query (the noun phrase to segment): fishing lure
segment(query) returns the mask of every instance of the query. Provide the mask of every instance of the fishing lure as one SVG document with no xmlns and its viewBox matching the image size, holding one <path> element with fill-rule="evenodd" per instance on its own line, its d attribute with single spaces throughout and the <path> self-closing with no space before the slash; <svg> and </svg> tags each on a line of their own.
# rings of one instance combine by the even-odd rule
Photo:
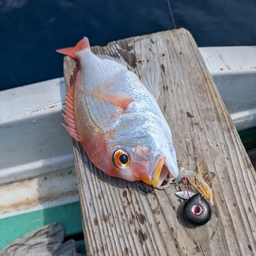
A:
<svg viewBox="0 0 256 256">
<path fill-rule="evenodd" d="M 186 220 L 190 223 L 199 226 L 206 224 L 210 220 L 211 216 L 211 209 L 214 205 L 213 200 L 213 196 L 212 189 L 209 184 L 212 183 L 212 188 L 217 173 L 209 172 L 204 178 L 199 166 L 197 164 L 197 171 L 192 171 L 181 168 L 181 171 L 176 179 L 171 183 L 178 183 L 184 180 L 186 187 L 186 191 L 180 191 L 175 194 L 178 197 L 186 201 L 183 210 L 183 215 Z M 188 183 L 192 185 L 199 193 L 195 193 L 188 190 Z M 209 176 L 212 176 L 210 180 Z"/>
</svg>

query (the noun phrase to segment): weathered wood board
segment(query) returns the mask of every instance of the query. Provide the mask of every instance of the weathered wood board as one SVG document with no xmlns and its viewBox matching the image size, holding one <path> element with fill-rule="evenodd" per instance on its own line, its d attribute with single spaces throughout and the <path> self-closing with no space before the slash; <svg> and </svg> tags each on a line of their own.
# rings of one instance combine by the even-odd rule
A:
<svg viewBox="0 0 256 256">
<path fill-rule="evenodd" d="M 130 69 L 139 74 L 144 64 L 151 59 L 156 59 L 161 67 L 161 81 L 159 85 L 162 97 L 159 104 L 172 130 L 174 143 L 177 154 L 179 168 L 183 166 L 190 170 L 194 170 L 197 162 L 206 173 L 217 166 L 218 172 L 214 188 L 214 204 L 212 218 L 206 225 L 199 227 L 190 226 L 182 221 L 179 215 L 181 200 L 174 195 L 179 188 L 173 185 L 164 190 L 157 190 L 140 182 L 127 182 L 120 179 L 110 177 L 94 167 L 79 144 L 73 140 L 75 161 L 83 220 L 83 227 L 87 251 L 87 255 L 134 255 L 251 255 L 256 254 L 256 175 L 235 128 L 194 41 L 189 32 L 183 29 L 130 38 L 110 43 L 104 47 L 93 47 L 93 51 L 98 54 L 105 54 L 124 59 L 128 64 Z M 74 61 L 66 57 L 64 63 L 66 81 L 68 82 L 74 67 Z"/>
</svg>

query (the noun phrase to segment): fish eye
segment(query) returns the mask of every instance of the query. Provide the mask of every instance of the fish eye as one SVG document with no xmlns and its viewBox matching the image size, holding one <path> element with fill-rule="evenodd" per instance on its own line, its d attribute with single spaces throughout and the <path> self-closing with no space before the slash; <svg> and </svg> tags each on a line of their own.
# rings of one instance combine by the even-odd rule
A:
<svg viewBox="0 0 256 256">
<path fill-rule="evenodd" d="M 130 158 L 129 154 L 125 151 L 121 149 L 117 149 L 113 154 L 112 159 L 115 166 L 119 168 L 124 168 L 128 166 L 129 166 L 130 162 Z"/>
</svg>

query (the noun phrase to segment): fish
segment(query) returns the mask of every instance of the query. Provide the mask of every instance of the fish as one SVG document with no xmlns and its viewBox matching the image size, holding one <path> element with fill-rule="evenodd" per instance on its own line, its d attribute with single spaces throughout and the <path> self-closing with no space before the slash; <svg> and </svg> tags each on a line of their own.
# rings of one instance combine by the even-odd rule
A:
<svg viewBox="0 0 256 256">
<path fill-rule="evenodd" d="M 130 181 L 142 181 L 156 188 L 160 187 L 166 178 L 170 176 L 177 177 L 178 173 L 177 159 L 170 128 L 159 107 L 157 100 L 160 94 L 158 85 L 160 77 L 160 68 L 156 60 L 150 61 L 143 70 L 139 78 L 136 74 L 128 69 L 124 62 L 108 56 L 97 55 L 92 52 L 88 38 L 84 37 L 75 46 L 56 50 L 57 52 L 68 56 L 76 60 L 77 66 L 71 79 L 67 93 L 64 119 L 67 124 L 62 124 L 73 138 L 82 145 L 92 163 L 99 169 L 108 175 Z"/>
</svg>

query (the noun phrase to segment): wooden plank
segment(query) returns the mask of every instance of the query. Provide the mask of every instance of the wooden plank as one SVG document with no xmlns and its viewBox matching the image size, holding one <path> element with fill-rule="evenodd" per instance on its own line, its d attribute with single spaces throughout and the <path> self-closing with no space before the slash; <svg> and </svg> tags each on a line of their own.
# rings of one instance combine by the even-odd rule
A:
<svg viewBox="0 0 256 256">
<path fill-rule="evenodd" d="M 157 60 L 162 68 L 160 87 L 162 97 L 159 104 L 172 130 L 174 143 L 177 152 L 178 166 L 194 170 L 197 162 L 205 172 L 214 169 L 217 165 L 218 171 L 214 189 L 214 204 L 212 218 L 206 225 L 199 227 L 190 226 L 182 221 L 179 215 L 181 201 L 174 194 L 180 187 L 171 186 L 164 190 L 157 190 L 140 182 L 128 182 L 108 176 L 94 167 L 79 144 L 73 140 L 75 161 L 83 220 L 83 227 L 87 251 L 87 255 L 222 255 L 252 255 L 256 253 L 256 203 L 255 199 L 256 179 L 254 170 L 246 153 L 236 130 L 194 41 L 189 32 L 183 29 L 179 29 L 139 37 L 135 37 L 110 43 L 104 47 L 93 47 L 93 51 L 98 54 L 105 54 L 124 59 L 135 73 L 140 74 L 142 66 L 149 60 L 153 58 Z M 71 59 L 66 57 L 64 62 L 65 76 L 67 83 L 73 71 L 74 63 Z"/>
</svg>

